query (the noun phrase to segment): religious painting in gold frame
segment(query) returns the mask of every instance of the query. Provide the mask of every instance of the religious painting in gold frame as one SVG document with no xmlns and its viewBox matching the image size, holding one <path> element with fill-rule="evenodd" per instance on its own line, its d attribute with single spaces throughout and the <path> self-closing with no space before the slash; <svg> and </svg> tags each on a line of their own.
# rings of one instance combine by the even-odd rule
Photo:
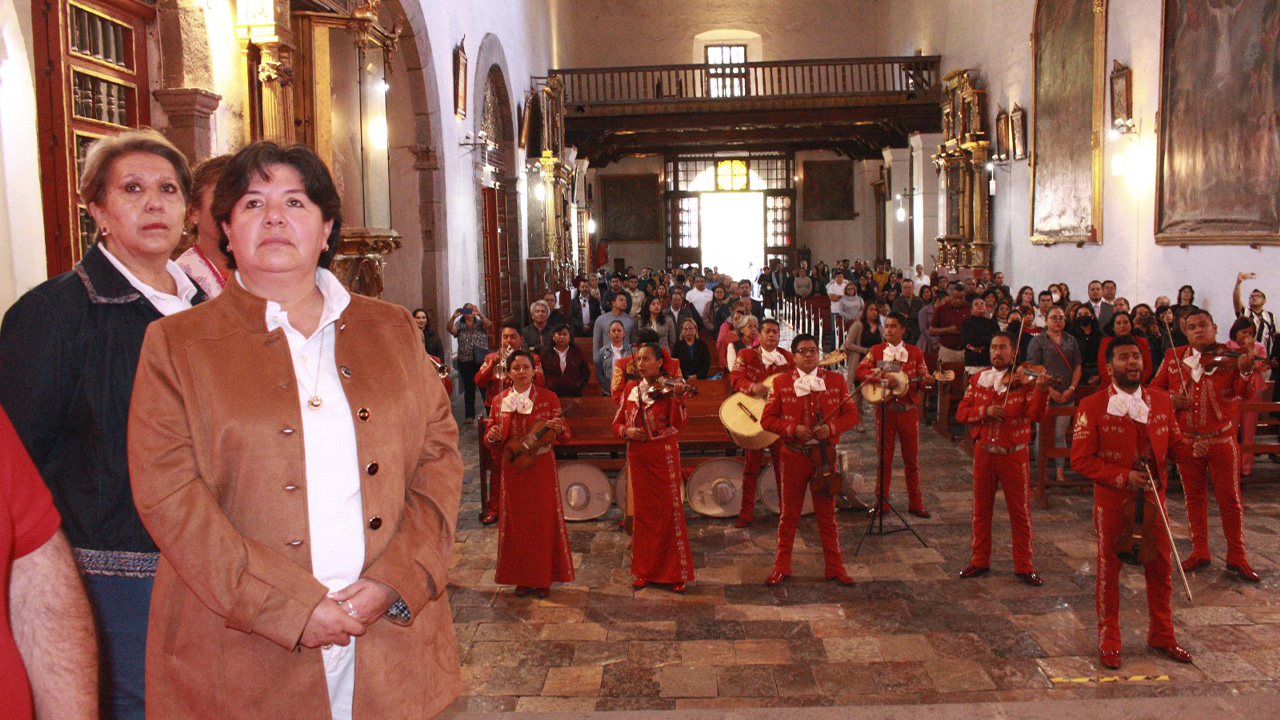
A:
<svg viewBox="0 0 1280 720">
<path fill-rule="evenodd" d="M 995 119 L 995 149 L 992 156 L 993 160 L 1004 161 L 1010 160 L 1012 156 L 1011 145 L 1012 136 L 1010 118 L 1008 112 L 1001 107 Z"/>
<path fill-rule="evenodd" d="M 1155 239 L 1159 245 L 1221 244 L 1280 245 L 1280 142 L 1276 118 L 1280 117 L 1280 61 L 1275 54 L 1280 7 L 1274 0 L 1237 0 L 1226 4 L 1204 0 L 1164 0 L 1157 152 Z"/>
<path fill-rule="evenodd" d="M 1031 242 L 1048 246 L 1057 243 L 1102 244 L 1103 134 L 1105 128 L 1107 79 L 1106 56 L 1107 0 L 1037 0 L 1032 38 L 1033 74 L 1033 98 L 1030 146 L 1031 186 Z"/>
<path fill-rule="evenodd" d="M 467 69 L 468 61 L 464 46 L 465 40 L 465 35 L 462 40 L 454 49 L 453 55 L 455 116 L 459 119 L 465 119 L 467 112 Z"/>
</svg>

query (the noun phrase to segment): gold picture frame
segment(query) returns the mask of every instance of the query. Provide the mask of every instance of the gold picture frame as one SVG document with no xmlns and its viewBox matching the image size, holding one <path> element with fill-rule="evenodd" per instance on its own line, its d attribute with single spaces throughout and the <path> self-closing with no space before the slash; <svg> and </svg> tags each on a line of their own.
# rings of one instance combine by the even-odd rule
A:
<svg viewBox="0 0 1280 720">
<path fill-rule="evenodd" d="M 465 36 L 454 49 L 453 56 L 455 116 L 459 119 L 465 119 L 467 114 L 467 69 L 468 61 L 464 46 Z"/>
<path fill-rule="evenodd" d="M 1106 64 L 1108 1 L 1104 0 L 1036 0 L 1032 39 L 1033 93 L 1030 147 L 1031 189 L 1030 240 L 1039 246 L 1066 243 L 1101 245 L 1103 238 L 1104 135 L 1106 127 L 1108 74 Z M 1063 66 L 1057 56 L 1065 48 L 1080 47 L 1081 36 L 1088 36 L 1092 46 L 1083 49 L 1091 63 L 1087 136 L 1065 127 L 1074 119 L 1061 109 L 1079 100 L 1057 91 L 1070 90 L 1070 82 L 1078 81 L 1079 73 Z M 1041 68 L 1050 54 L 1057 66 Z"/>
<path fill-rule="evenodd" d="M 1024 109 L 1015 104 L 1009 115 L 1012 156 L 1012 160 L 1026 160 L 1028 156 L 1026 115 Z"/>
</svg>

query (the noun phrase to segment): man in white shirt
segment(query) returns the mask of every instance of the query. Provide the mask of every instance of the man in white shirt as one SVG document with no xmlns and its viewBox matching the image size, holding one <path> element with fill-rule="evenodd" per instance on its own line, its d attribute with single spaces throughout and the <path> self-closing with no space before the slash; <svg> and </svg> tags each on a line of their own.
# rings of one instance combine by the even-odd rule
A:
<svg viewBox="0 0 1280 720">
<path fill-rule="evenodd" d="M 833 272 L 832 280 L 826 286 L 826 292 L 831 303 L 831 310 L 832 314 L 838 314 L 840 302 L 844 292 L 844 287 L 848 282 L 845 277 L 843 271 L 838 269 Z"/>
<path fill-rule="evenodd" d="M 706 278 L 703 275 L 699 274 L 694 276 L 694 288 L 688 291 L 686 295 L 685 300 L 696 310 L 698 317 L 701 317 L 708 302 L 713 299 L 713 292 L 707 288 Z"/>
</svg>

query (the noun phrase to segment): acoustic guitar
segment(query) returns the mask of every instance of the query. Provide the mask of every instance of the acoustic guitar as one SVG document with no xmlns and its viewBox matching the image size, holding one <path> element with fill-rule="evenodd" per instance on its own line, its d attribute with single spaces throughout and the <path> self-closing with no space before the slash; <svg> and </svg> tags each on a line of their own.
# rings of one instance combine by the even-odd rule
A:
<svg viewBox="0 0 1280 720">
<path fill-rule="evenodd" d="M 719 416 L 723 425 L 736 445 L 747 450 L 760 450 L 768 447 L 778 439 L 777 435 L 764 430 L 760 423 L 767 398 L 758 398 L 739 392 L 728 397 L 720 406 Z M 771 393 L 775 378 L 779 377 L 781 373 L 775 373 L 762 381 Z"/>
<path fill-rule="evenodd" d="M 860 387 L 860 391 L 866 401 L 876 404 L 892 398 L 902 397 L 907 393 L 911 385 L 929 379 L 942 383 L 950 382 L 955 379 L 955 373 L 951 371 L 940 371 L 932 374 L 913 378 L 909 378 L 903 371 L 880 373 L 880 377 L 889 380 L 898 379 L 898 385 L 896 389 L 892 387 L 892 383 L 885 384 L 877 380 L 864 381 Z"/>
</svg>

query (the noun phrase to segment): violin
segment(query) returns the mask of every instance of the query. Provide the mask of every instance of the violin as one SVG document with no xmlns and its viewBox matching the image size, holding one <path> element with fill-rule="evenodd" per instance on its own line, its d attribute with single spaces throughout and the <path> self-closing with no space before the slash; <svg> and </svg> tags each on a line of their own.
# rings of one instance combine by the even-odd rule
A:
<svg viewBox="0 0 1280 720">
<path fill-rule="evenodd" d="M 552 418 L 536 420 L 523 437 L 509 439 L 504 448 L 504 453 L 509 466 L 519 469 L 528 469 L 532 467 L 540 450 L 550 445 L 556 437 L 556 433 L 550 431 L 548 424 L 549 420 L 564 417 L 564 410 L 560 409 Z"/>
<path fill-rule="evenodd" d="M 814 469 L 810 481 L 810 491 L 815 498 L 838 497 L 842 495 L 844 478 L 838 464 L 838 457 L 830 443 L 821 439 L 809 452 L 809 459 Z M 815 429 L 825 423 L 821 408 L 819 406 L 814 424 Z M 846 402 L 853 396 L 847 394 L 837 406 L 837 411 Z"/>
<path fill-rule="evenodd" d="M 1217 343 L 1201 351 L 1200 362 L 1202 368 L 1209 370 L 1224 366 L 1235 365 L 1239 358 L 1246 353 L 1239 350 L 1230 349 L 1226 344 Z M 1264 358 L 1253 356 L 1256 364 L 1274 369 L 1278 366 L 1277 358 Z"/>
<path fill-rule="evenodd" d="M 1157 535 L 1159 531 L 1158 519 L 1161 511 L 1152 493 L 1139 489 L 1123 502 L 1120 513 L 1124 521 L 1114 549 L 1121 562 L 1132 565 L 1143 565 L 1157 558 Z"/>
<path fill-rule="evenodd" d="M 694 385 L 687 383 L 682 379 L 678 379 L 667 376 L 662 376 L 650 383 L 648 390 L 649 399 L 654 401 L 670 397 L 679 390 L 684 396 L 698 395 L 698 388 Z"/>
<path fill-rule="evenodd" d="M 1023 363 L 1014 370 L 1013 380 L 1022 385 L 1029 384 L 1036 381 L 1041 377 L 1048 376 L 1050 386 L 1056 386 L 1061 384 L 1062 380 L 1049 374 L 1045 366 L 1028 363 Z"/>
</svg>

